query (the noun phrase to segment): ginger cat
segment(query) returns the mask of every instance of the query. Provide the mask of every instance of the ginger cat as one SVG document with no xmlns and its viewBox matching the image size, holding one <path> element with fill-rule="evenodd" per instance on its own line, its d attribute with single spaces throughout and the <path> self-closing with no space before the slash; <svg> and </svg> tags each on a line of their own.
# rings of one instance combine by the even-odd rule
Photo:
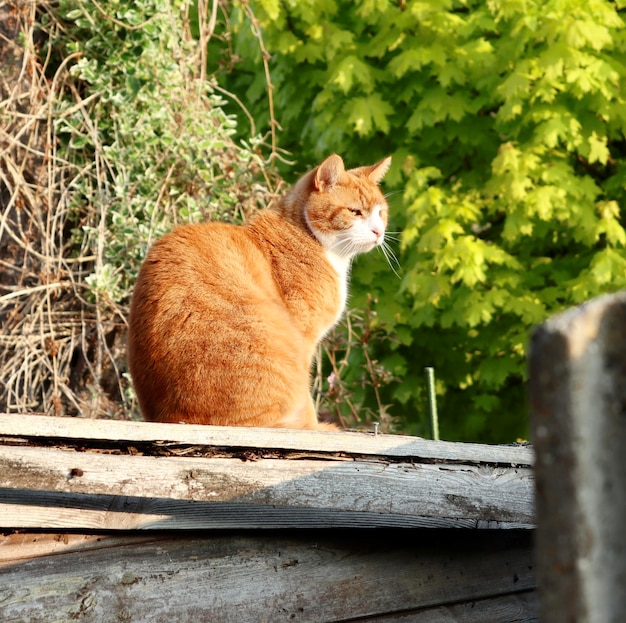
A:
<svg viewBox="0 0 626 623">
<path fill-rule="evenodd" d="M 345 309 L 349 271 L 353 257 L 383 244 L 389 206 L 377 185 L 390 167 L 391 157 L 374 165 L 347 170 L 339 155 L 331 155 L 287 192 L 275 208 L 264 210 L 244 226 L 212 222 L 181 226 L 154 243 L 140 271 L 132 299 L 129 326 L 129 364 L 141 410 L 147 420 L 219 425 L 338 430 L 333 424 L 319 423 L 310 391 L 310 371 L 318 343 L 337 322 Z"/>
</svg>

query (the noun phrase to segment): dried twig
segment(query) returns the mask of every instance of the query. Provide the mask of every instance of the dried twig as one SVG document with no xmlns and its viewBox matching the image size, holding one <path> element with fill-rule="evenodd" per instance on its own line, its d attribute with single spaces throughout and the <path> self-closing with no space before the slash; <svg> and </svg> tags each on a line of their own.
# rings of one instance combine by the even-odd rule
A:
<svg viewBox="0 0 626 623">
<path fill-rule="evenodd" d="M 278 147 L 277 131 L 281 129 L 280 125 L 276 119 L 274 107 L 274 86 L 272 81 L 269 63 L 271 56 L 267 50 L 263 39 L 261 27 L 249 3 L 244 0 L 242 4 L 245 13 L 249 20 L 254 35 L 258 42 L 261 53 L 266 83 L 270 121 L 271 152 L 268 161 L 270 163 L 277 159 L 286 164 L 291 165 L 295 163 L 286 159 L 280 152 L 286 153 Z"/>
</svg>

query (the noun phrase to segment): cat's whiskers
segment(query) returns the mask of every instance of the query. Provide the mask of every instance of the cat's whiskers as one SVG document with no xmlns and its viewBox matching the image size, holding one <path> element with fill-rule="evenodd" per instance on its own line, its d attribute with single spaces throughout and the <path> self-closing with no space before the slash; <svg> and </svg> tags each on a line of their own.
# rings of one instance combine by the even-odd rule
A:
<svg viewBox="0 0 626 623">
<path fill-rule="evenodd" d="M 394 266 L 394 263 L 401 272 L 401 266 L 398 259 L 393 251 L 391 247 L 385 239 L 384 239 L 378 247 L 383 254 L 390 268 L 397 278 L 401 278 L 399 273 Z"/>
<path fill-rule="evenodd" d="M 348 230 L 347 232 L 340 232 L 338 236 L 335 245 L 333 245 L 333 251 L 343 257 L 350 257 L 355 255 L 360 251 L 360 247 L 350 234 Z"/>
<path fill-rule="evenodd" d="M 400 233 L 398 232 L 389 232 L 385 234 L 385 240 L 390 240 L 396 243 L 398 243 L 400 242 L 400 238 L 397 236 L 392 235 L 395 233 Z"/>
<path fill-rule="evenodd" d="M 387 199 L 392 196 L 400 193 L 404 191 L 401 190 L 393 190 L 395 191 L 390 191 L 386 193 L 383 195 L 385 199 Z"/>
<path fill-rule="evenodd" d="M 337 232 L 331 245 L 327 250 L 340 258 L 351 259 L 358 254 L 363 253 L 367 247 L 368 250 L 373 242 L 364 236 L 355 236 L 354 230 L 349 229 Z M 401 270 L 401 266 L 399 261 L 388 240 L 398 243 L 400 239 L 392 235 L 400 232 L 385 232 L 384 237 L 375 244 L 380 250 L 384 256 L 387 263 L 396 277 L 400 278 L 399 270 Z"/>
</svg>

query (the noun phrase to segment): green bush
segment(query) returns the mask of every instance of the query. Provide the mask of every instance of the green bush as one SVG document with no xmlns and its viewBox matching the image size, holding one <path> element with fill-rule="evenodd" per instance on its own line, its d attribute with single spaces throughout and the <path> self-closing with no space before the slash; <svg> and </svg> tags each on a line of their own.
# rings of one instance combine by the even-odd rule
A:
<svg viewBox="0 0 626 623">
<path fill-rule="evenodd" d="M 57 102 L 59 122 L 56 129 L 65 157 L 82 170 L 71 190 L 75 210 L 90 216 L 76 236 L 89 236 L 93 250 L 101 249 L 94 271 L 87 279 L 95 294 L 116 303 L 127 300 L 138 268 L 150 243 L 176 223 L 213 218 L 238 221 L 243 213 L 266 201 L 265 189 L 258 184 L 263 165 L 252 146 L 233 142 L 237 119 L 222 112 L 224 101 L 203 78 L 197 42 L 188 33 L 185 24 L 189 2 L 184 0 L 143 0 L 130 4 L 116 0 L 98 2 L 61 1 L 55 17 L 65 25 L 51 41 L 69 63 L 71 77 L 64 97 Z"/>
<path fill-rule="evenodd" d="M 130 294 L 140 265 L 151 242 L 176 223 L 207 218 L 236 221 L 271 200 L 277 181 L 258 154 L 258 138 L 235 142 L 236 118 L 223 112 L 223 100 L 206 80 L 205 56 L 207 28 L 199 42 L 190 35 L 189 0 L 140 0 L 131 3 L 119 0 L 59 0 L 17 10 L 23 18 L 20 41 L 27 59 L 21 71 L 32 80 L 31 91 L 21 95 L 12 73 L 7 72 L 5 89 L 12 95 L 0 119 L 5 134 L 16 134 L 0 163 L 2 177 L 13 185 L 2 192 L 3 234 L 11 243 L 2 255 L 7 266 L 12 259 L 23 264 L 15 269 L 21 283 L 11 283 L 0 310 L 8 319 L 0 358 L 4 409 L 19 412 L 37 411 L 58 415 L 137 417 L 126 366 L 126 323 Z M 23 164 L 40 158 L 39 169 Z"/>
<path fill-rule="evenodd" d="M 624 0 L 546 0 L 448 0 L 350 3 L 346 0 L 258 0 L 235 3 L 228 25 L 234 56 L 221 63 L 220 81 L 248 104 L 258 128 L 269 121 L 266 75 L 256 30 L 260 25 L 273 83 L 273 111 L 282 127 L 279 144 L 300 159 L 302 169 L 334 150 L 352 164 L 371 162 L 390 153 L 395 157 L 386 188 L 402 190 L 402 197 L 391 197 L 393 230 L 402 230 L 401 250 L 402 280 L 395 280 L 381 257 L 365 256 L 355 265 L 352 303 L 365 308 L 369 294 L 378 300 L 376 322 L 392 337 L 376 346 L 375 358 L 402 382 L 383 388 L 382 402 L 392 403 L 405 431 L 426 433 L 423 367 L 430 364 L 436 370 L 442 437 L 502 442 L 526 435 L 525 362 L 529 329 L 548 315 L 601 293 L 626 287 L 626 237 L 623 213 L 626 183 L 626 101 L 623 88 L 626 71 L 626 31 L 622 14 Z M 363 399 L 373 405 L 374 396 L 365 389 Z"/>
</svg>

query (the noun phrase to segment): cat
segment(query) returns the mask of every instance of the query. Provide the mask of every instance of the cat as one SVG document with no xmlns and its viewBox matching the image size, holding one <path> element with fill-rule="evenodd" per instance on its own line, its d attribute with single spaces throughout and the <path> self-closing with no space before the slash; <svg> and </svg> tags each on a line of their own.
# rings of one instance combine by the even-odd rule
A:
<svg viewBox="0 0 626 623">
<path fill-rule="evenodd" d="M 180 226 L 154 243 L 139 272 L 131 303 L 128 352 L 130 369 L 142 414 L 149 421 L 322 430 L 339 430 L 334 424 L 319 422 L 310 390 L 310 374 L 318 343 L 339 320 L 346 305 L 349 272 L 353 256 L 383 245 L 389 208 L 378 185 L 389 168 L 391 157 L 372 165 L 346 170 L 341 156 L 331 155 L 297 182 L 273 207 L 262 210 L 244 226 L 213 222 Z"/>
</svg>

